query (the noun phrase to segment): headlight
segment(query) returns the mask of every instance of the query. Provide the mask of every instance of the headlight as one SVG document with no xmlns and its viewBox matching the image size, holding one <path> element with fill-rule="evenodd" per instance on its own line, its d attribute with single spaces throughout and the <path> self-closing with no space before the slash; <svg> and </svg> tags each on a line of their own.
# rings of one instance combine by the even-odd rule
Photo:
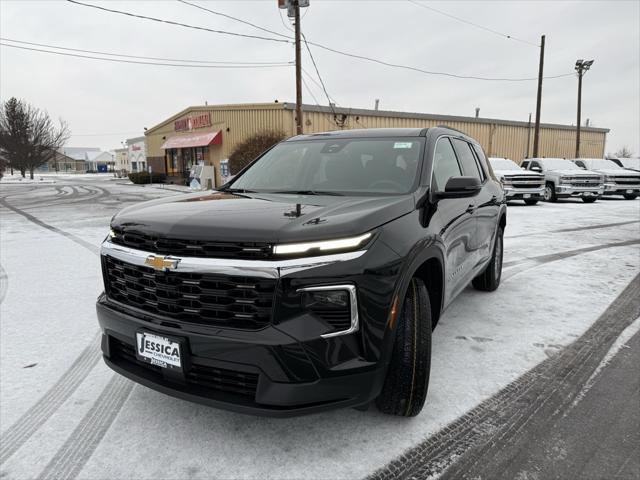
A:
<svg viewBox="0 0 640 480">
<path fill-rule="evenodd" d="M 605 176 L 604 179 L 605 182 L 615 183 L 615 177 L 611 176 Z"/>
<path fill-rule="evenodd" d="M 570 183 L 571 181 L 571 177 L 560 177 L 560 182 L 563 183 Z"/>
<path fill-rule="evenodd" d="M 371 238 L 372 234 L 371 233 L 367 233 L 360 236 L 340 239 L 302 243 L 278 245 L 274 246 L 274 254 L 278 255 L 299 254 L 306 253 L 312 250 L 318 250 L 322 252 L 354 249 L 361 245 Z"/>
</svg>

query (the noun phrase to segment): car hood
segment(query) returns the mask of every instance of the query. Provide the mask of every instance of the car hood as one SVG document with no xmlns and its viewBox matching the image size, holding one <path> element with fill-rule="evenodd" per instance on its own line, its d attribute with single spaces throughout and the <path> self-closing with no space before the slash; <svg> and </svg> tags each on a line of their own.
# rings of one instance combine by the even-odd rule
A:
<svg viewBox="0 0 640 480">
<path fill-rule="evenodd" d="M 552 173 L 565 176 L 577 177 L 584 176 L 602 176 L 602 174 L 598 172 L 587 170 L 561 169 L 563 170 L 548 170 L 549 173 Z"/>
<path fill-rule="evenodd" d="M 287 242 L 346 237 L 361 234 L 415 210 L 415 202 L 412 195 L 376 197 L 289 195 L 271 194 L 233 194 L 221 192 L 211 192 L 176 196 L 137 204 L 124 209 L 113 218 L 111 226 L 130 232 L 137 232 L 171 238 L 194 240 L 265 242 Z"/>
<path fill-rule="evenodd" d="M 631 177 L 638 177 L 638 172 L 636 172 L 614 169 L 604 169 L 600 170 L 592 170 L 595 172 L 599 174 L 610 176 Z"/>
<path fill-rule="evenodd" d="M 516 175 L 521 176 L 536 176 L 534 177 L 543 176 L 540 173 L 531 171 L 523 170 L 519 171 L 515 170 L 495 170 L 494 168 L 494 173 L 498 176 L 512 176 Z"/>
</svg>

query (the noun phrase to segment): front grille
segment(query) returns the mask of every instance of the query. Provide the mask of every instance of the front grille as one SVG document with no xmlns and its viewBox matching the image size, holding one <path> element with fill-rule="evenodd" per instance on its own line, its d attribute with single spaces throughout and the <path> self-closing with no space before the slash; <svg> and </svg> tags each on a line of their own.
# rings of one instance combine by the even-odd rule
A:
<svg viewBox="0 0 640 480">
<path fill-rule="evenodd" d="M 595 182 L 597 183 L 591 182 L 580 182 L 572 181 L 571 184 L 572 187 L 585 188 L 595 188 L 599 186 L 601 182 Z"/>
<path fill-rule="evenodd" d="M 258 329 L 270 324 L 276 280 L 241 276 L 236 277 L 202 273 L 166 272 L 159 272 L 150 267 L 134 265 L 108 256 L 103 256 L 103 268 L 107 295 L 112 299 L 129 306 L 164 317 L 189 323 L 232 327 L 246 329 Z"/>
<path fill-rule="evenodd" d="M 615 184 L 622 185 L 622 186 L 627 185 L 640 185 L 640 176 L 635 177 L 631 176 L 620 176 L 618 177 L 614 177 L 613 179 Z"/>
<path fill-rule="evenodd" d="M 245 396 L 255 397 L 259 375 L 257 374 L 212 367 L 196 363 L 192 363 L 190 370 L 185 374 L 187 384 L 196 385 L 205 389 L 228 392 Z M 110 354 L 112 360 L 118 360 L 144 368 L 157 374 L 161 374 L 162 368 L 142 361 L 137 359 L 133 346 L 110 336 Z"/>
<path fill-rule="evenodd" d="M 261 242 L 221 242 L 198 240 L 190 240 L 171 238 L 129 231 L 116 227 L 112 231 L 116 234 L 111 239 L 112 243 L 132 248 L 160 254 L 168 254 L 178 256 L 212 258 L 266 259 L 272 257 L 272 245 Z"/>
<path fill-rule="evenodd" d="M 602 184 L 602 180 L 601 177 L 593 176 L 578 176 L 574 177 L 563 177 L 563 181 L 571 184 L 572 186 L 584 188 L 585 187 L 596 187 Z"/>
<path fill-rule="evenodd" d="M 526 189 L 527 188 L 534 189 L 538 189 L 543 186 L 544 186 L 545 182 L 544 177 L 540 175 L 514 175 L 510 176 L 504 176 L 505 183 L 506 183 L 516 188 Z"/>
</svg>

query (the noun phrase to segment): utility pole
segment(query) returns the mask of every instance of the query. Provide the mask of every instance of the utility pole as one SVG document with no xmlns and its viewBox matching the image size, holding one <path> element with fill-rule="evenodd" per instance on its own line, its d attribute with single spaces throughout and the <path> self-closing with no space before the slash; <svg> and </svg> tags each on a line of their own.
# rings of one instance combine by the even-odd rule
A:
<svg viewBox="0 0 640 480">
<path fill-rule="evenodd" d="M 295 62 L 296 84 L 296 131 L 298 135 L 303 134 L 302 102 L 302 91 L 301 68 L 301 36 L 300 13 L 300 7 L 299 0 L 292 0 L 293 4 L 295 24 Z"/>
<path fill-rule="evenodd" d="M 541 39 L 540 52 L 538 83 L 535 126 L 534 133 L 533 158 L 537 158 L 539 150 L 539 138 L 541 106 L 542 92 L 542 87 L 544 63 L 545 35 L 542 35 Z"/>
<path fill-rule="evenodd" d="M 525 158 L 529 158 L 530 152 L 531 129 L 531 127 L 532 114 L 530 113 L 529 112 L 529 116 L 527 130 L 527 145 L 526 149 Z"/>
<path fill-rule="evenodd" d="M 590 68 L 594 61 L 595 60 L 589 60 L 587 61 L 580 59 L 576 61 L 575 68 L 577 72 L 578 78 L 578 89 L 577 112 L 577 122 L 576 139 L 575 158 L 580 158 L 580 145 L 581 123 L 581 107 L 582 85 L 582 78 L 584 75 Z"/>
</svg>

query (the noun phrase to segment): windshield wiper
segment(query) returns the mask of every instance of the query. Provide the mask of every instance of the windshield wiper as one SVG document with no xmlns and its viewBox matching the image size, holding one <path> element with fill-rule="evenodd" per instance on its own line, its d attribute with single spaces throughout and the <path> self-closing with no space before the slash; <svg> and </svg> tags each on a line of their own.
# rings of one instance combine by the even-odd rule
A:
<svg viewBox="0 0 640 480">
<path fill-rule="evenodd" d="M 287 194 L 310 195 L 317 195 L 338 196 L 345 196 L 341 193 L 331 191 L 311 190 L 291 190 L 289 191 L 278 191 L 272 193 L 281 194 Z"/>
<path fill-rule="evenodd" d="M 223 192 L 236 193 L 258 193 L 258 192 L 251 190 L 239 188 L 240 189 L 229 188 L 225 188 L 227 189 L 219 190 Z"/>
</svg>

